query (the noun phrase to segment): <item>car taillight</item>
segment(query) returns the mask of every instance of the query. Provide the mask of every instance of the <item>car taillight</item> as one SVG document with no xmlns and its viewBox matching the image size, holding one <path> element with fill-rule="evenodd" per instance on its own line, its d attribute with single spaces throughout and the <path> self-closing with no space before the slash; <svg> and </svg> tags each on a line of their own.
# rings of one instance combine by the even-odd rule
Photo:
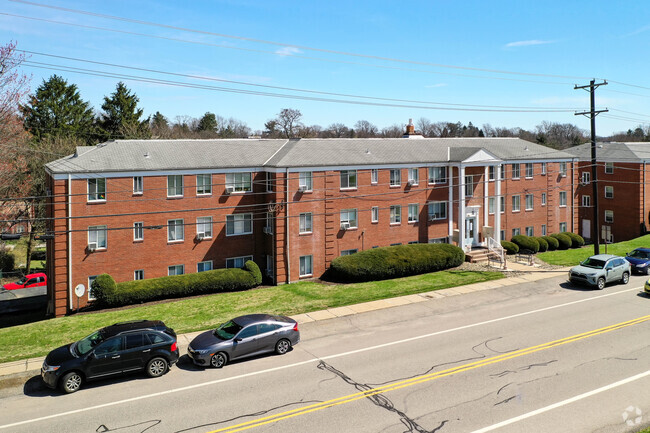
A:
<svg viewBox="0 0 650 433">
<path fill-rule="evenodd" d="M 293 326 L 293 331 L 298 331 L 298 323 L 295 323 L 294 328 Z"/>
<path fill-rule="evenodd" d="M 170 351 L 174 352 L 175 351 L 177 350 L 177 343 L 175 340 L 174 342 L 171 346 Z"/>
</svg>

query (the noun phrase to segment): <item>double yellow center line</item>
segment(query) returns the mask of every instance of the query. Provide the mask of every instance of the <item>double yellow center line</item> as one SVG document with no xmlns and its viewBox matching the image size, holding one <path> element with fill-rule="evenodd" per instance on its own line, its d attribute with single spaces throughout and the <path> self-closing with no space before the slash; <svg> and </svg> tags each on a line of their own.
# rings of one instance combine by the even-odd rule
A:
<svg viewBox="0 0 650 433">
<path fill-rule="evenodd" d="M 331 407 L 348 403 L 371 396 L 396 390 L 474 369 L 556 347 L 642 323 L 650 320 L 650 314 L 638 318 L 553 341 L 487 358 L 437 372 L 427 374 L 408 379 L 360 392 L 317 403 L 249 421 L 235 425 L 214 430 L 208 433 L 215 433 L 224 432 L 233 433 L 291 418 Z"/>
</svg>

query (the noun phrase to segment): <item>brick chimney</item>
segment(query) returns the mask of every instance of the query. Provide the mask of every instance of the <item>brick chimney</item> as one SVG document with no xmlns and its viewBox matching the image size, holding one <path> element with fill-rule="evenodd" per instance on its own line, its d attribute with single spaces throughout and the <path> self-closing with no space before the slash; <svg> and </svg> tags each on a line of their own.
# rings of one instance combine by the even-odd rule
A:
<svg viewBox="0 0 650 433">
<path fill-rule="evenodd" d="M 404 135 L 401 137 L 406 138 L 423 138 L 421 134 L 417 134 L 415 131 L 415 128 L 411 118 L 410 120 L 409 118 L 409 122 L 406 126 L 406 131 Z"/>
</svg>

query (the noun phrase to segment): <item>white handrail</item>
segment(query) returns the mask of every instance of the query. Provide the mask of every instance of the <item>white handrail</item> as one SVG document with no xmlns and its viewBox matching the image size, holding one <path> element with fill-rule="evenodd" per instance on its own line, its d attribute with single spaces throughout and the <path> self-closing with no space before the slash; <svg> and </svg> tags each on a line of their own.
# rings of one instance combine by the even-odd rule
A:
<svg viewBox="0 0 650 433">
<path fill-rule="evenodd" d="M 495 239 L 491 237 L 487 237 L 487 243 L 488 249 L 499 257 L 503 267 L 505 268 L 505 253 L 504 249 Z"/>
</svg>

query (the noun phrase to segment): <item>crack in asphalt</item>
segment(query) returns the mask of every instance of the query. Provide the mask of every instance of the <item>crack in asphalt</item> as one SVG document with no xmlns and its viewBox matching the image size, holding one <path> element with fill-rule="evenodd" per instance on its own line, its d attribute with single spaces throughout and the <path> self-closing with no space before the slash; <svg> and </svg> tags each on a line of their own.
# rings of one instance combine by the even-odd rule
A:
<svg viewBox="0 0 650 433">
<path fill-rule="evenodd" d="M 115 428 L 109 428 L 104 424 L 99 425 L 95 431 L 99 433 L 111 432 L 115 432 L 121 430 L 130 429 L 128 430 L 134 432 L 138 429 L 145 424 L 151 424 L 143 430 L 139 430 L 140 433 L 143 433 L 157 425 L 161 424 L 162 420 L 148 420 L 150 421 L 145 421 L 134 424 L 129 425 Z"/>
<path fill-rule="evenodd" d="M 495 378 L 500 378 L 505 376 L 509 374 L 515 374 L 521 371 L 530 370 L 534 367 L 543 367 L 558 361 L 559 360 L 551 360 L 546 362 L 530 364 L 525 366 L 520 367 L 516 370 L 505 370 L 501 372 L 489 375 L 490 377 Z"/>
<path fill-rule="evenodd" d="M 410 418 L 406 413 L 396 408 L 391 400 L 382 393 L 371 395 L 366 395 L 365 398 L 369 400 L 378 407 L 385 409 L 390 412 L 395 413 L 400 417 L 400 422 L 408 429 L 403 433 L 410 433 L 414 432 L 421 433 L 434 433 L 439 431 L 450 420 L 444 420 L 436 427 L 432 430 L 427 430 L 416 422 L 415 419 Z M 357 382 L 339 370 L 327 363 L 321 360 L 316 368 L 328 371 L 339 377 L 348 384 L 354 386 L 358 391 L 363 392 L 374 390 L 374 387 L 368 384 L 364 384 Z"/>
<path fill-rule="evenodd" d="M 496 395 L 499 395 L 501 391 L 510 385 L 511 385 L 515 382 L 511 382 L 503 386 L 497 391 Z"/>
<path fill-rule="evenodd" d="M 504 404 L 509 402 L 515 398 L 517 397 L 517 395 L 513 395 L 515 396 L 512 396 L 494 404 L 494 406 L 501 405 L 499 404 Z"/>
</svg>

